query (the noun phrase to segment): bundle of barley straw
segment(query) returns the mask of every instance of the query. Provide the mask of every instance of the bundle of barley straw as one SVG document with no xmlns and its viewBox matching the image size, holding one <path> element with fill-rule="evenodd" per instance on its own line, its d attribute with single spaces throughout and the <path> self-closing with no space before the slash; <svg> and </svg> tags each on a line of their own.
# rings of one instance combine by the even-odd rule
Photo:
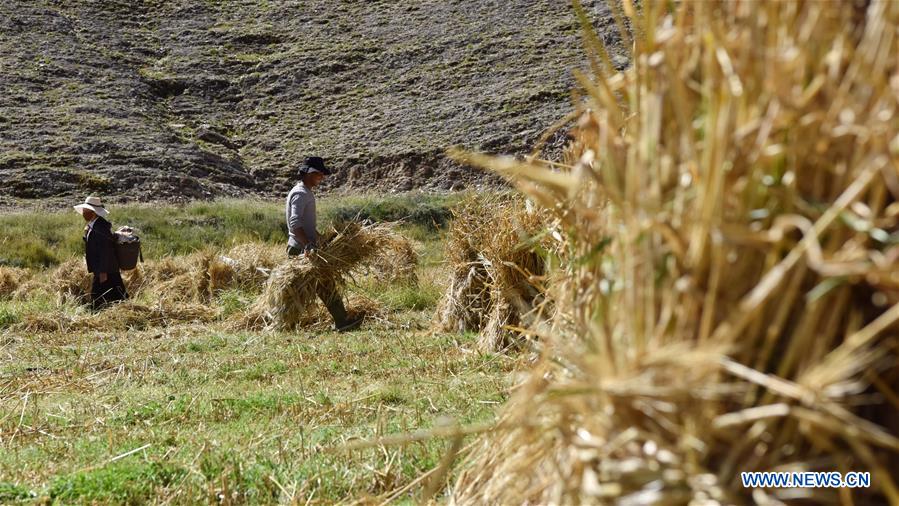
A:
<svg viewBox="0 0 899 506">
<path fill-rule="evenodd" d="M 555 214 L 564 232 L 566 258 L 552 294 L 560 315 L 545 340 L 544 358 L 510 400 L 497 429 L 478 444 L 452 492 L 458 504 L 779 504 L 796 501 L 811 504 L 899 504 L 895 470 L 899 468 L 899 172 L 899 1 L 877 0 L 856 4 L 832 2 L 712 2 L 685 0 L 612 3 L 616 23 L 632 53 L 632 68 L 617 74 L 596 35 L 586 31 L 593 78 L 578 76 L 586 99 L 565 170 L 549 169 L 545 163 L 470 155 L 468 161 L 521 177 L 520 188 Z M 869 488 L 743 488 L 741 471 L 870 471 L 873 482 Z"/>
<path fill-rule="evenodd" d="M 262 295 L 246 314 L 241 316 L 242 324 L 247 327 L 263 327 L 274 330 L 292 330 L 310 321 L 309 315 L 316 310 L 316 295 L 323 289 L 343 289 L 353 273 L 377 257 L 383 248 L 402 240 L 388 224 L 362 225 L 354 221 L 336 225 L 321 238 L 321 247 L 311 253 L 287 259 L 272 270 Z"/>
<path fill-rule="evenodd" d="M 27 269 L 12 267 L 0 266 L 0 300 L 10 298 L 14 295 L 18 288 L 31 279 L 31 271 Z"/>
<path fill-rule="evenodd" d="M 447 289 L 437 309 L 438 329 L 448 332 L 479 332 L 479 348 L 488 351 L 499 351 L 518 346 L 523 342 L 521 334 L 517 329 L 525 325 L 534 310 L 543 301 L 543 289 L 537 280 L 544 272 L 544 259 L 533 247 L 545 230 L 544 214 L 526 206 L 522 198 L 501 194 L 492 197 L 474 196 L 468 198 L 455 209 L 445 249 L 445 258 L 451 269 Z"/>
<path fill-rule="evenodd" d="M 186 255 L 168 256 L 141 264 L 135 269 L 122 274 L 130 296 L 135 297 L 145 292 L 164 302 L 206 303 L 215 295 L 223 290 L 236 289 L 258 293 L 264 285 L 271 270 L 283 254 L 283 250 L 276 246 L 259 243 L 243 243 L 235 246 L 223 254 L 209 249 L 194 252 Z"/>
<path fill-rule="evenodd" d="M 78 258 L 72 258 L 60 264 L 52 271 L 50 278 L 40 285 L 20 287 L 19 293 L 24 296 L 24 289 L 32 289 L 36 288 L 43 289 L 48 292 L 55 292 L 57 299 L 57 305 L 68 303 L 83 304 L 89 303 L 93 276 L 87 272 L 84 259 Z"/>
<path fill-rule="evenodd" d="M 246 243 L 234 247 L 211 261 L 208 269 L 209 285 L 210 291 L 214 293 L 222 290 L 238 288 L 245 291 L 258 292 L 263 288 L 271 271 L 283 258 L 284 250 L 282 246 L 276 246 L 259 243 Z"/>
<path fill-rule="evenodd" d="M 418 253 L 415 248 L 412 241 L 398 234 L 393 234 L 386 238 L 379 251 L 372 259 L 370 263 L 370 273 L 374 279 L 381 283 L 392 283 L 405 284 L 414 286 L 418 284 L 417 268 L 418 264 Z"/>
</svg>

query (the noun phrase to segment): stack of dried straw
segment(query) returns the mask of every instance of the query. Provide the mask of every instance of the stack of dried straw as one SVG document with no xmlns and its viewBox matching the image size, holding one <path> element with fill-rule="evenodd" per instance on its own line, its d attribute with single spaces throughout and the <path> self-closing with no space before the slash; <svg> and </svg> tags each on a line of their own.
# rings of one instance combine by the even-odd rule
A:
<svg viewBox="0 0 899 506">
<path fill-rule="evenodd" d="M 223 290 L 237 288 L 247 291 L 261 291 L 269 272 L 283 255 L 283 250 L 275 246 L 258 243 L 248 243 L 236 246 L 222 254 L 210 250 L 200 251 L 184 256 L 165 257 L 159 260 L 148 262 L 126 275 L 126 284 L 133 296 L 148 290 L 161 300 L 187 302 L 207 302 L 217 293 Z"/>
<path fill-rule="evenodd" d="M 12 267 L 0 266 L 0 300 L 13 297 L 20 286 L 29 281 L 31 276 L 31 270 Z"/>
<path fill-rule="evenodd" d="M 544 259 L 533 247 L 545 237 L 545 214 L 526 207 L 523 199 L 506 196 L 485 197 L 473 196 L 464 201 L 455 209 L 445 253 L 446 261 L 451 267 L 447 290 L 438 307 L 438 323 L 441 330 L 451 332 L 479 331 L 479 346 L 486 351 L 499 351 L 521 344 L 519 328 L 525 326 L 534 309 L 543 301 L 543 292 L 538 278 L 544 273 Z"/>
<path fill-rule="evenodd" d="M 140 264 L 135 270 L 123 272 L 123 278 L 131 298 L 146 294 L 165 303 L 182 302 L 204 303 L 221 290 L 236 288 L 252 292 L 260 292 L 270 271 L 283 256 L 283 248 L 253 242 L 236 246 L 222 255 L 211 250 L 201 251 L 181 256 L 170 256 Z M 22 299 L 41 291 L 56 294 L 60 303 L 69 302 L 80 304 L 88 302 L 90 294 L 92 275 L 86 271 L 84 260 L 80 258 L 73 258 L 62 263 L 46 276 L 32 278 L 19 272 L 31 273 L 27 270 L 4 268 L 0 273 L 0 282 L 6 292 L 9 285 L 15 297 Z"/>
<path fill-rule="evenodd" d="M 594 77 L 578 76 L 587 98 L 566 169 L 550 170 L 545 163 L 470 156 L 468 161 L 516 175 L 530 196 L 557 214 L 569 254 L 553 297 L 559 314 L 540 364 L 513 397 L 496 432 L 485 438 L 453 490 L 458 504 L 571 503 L 708 504 L 805 502 L 811 504 L 899 504 L 899 264 L 899 1 L 872 0 L 858 19 L 849 2 L 683 2 L 613 3 L 616 22 L 633 51 L 633 68 L 616 74 L 596 35 L 586 35 Z M 754 489 L 742 487 L 741 471 L 848 471 L 871 471 L 874 483 L 867 489 Z"/>
<path fill-rule="evenodd" d="M 418 278 L 416 270 L 418 265 L 418 254 L 412 241 L 398 234 L 390 234 L 385 236 L 378 253 L 370 260 L 370 274 L 380 283 L 418 285 Z"/>
<path fill-rule="evenodd" d="M 86 271 L 84 259 L 72 258 L 59 265 L 46 280 L 36 280 L 32 283 L 23 284 L 17 291 L 16 296 L 21 299 L 27 298 L 32 291 L 42 289 L 48 292 L 55 292 L 59 305 L 68 302 L 79 304 L 89 303 L 92 281 L 92 275 Z"/>
</svg>

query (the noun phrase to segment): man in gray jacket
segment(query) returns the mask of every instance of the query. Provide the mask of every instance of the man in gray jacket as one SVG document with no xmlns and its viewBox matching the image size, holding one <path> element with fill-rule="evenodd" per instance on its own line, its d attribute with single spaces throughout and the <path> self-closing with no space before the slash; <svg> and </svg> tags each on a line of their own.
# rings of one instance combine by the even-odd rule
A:
<svg viewBox="0 0 899 506">
<path fill-rule="evenodd" d="M 287 197 L 285 210 L 289 236 L 287 251 L 289 257 L 313 252 L 318 247 L 316 224 L 317 215 L 315 198 L 313 190 L 331 171 L 326 167 L 321 157 L 308 157 L 299 170 L 300 181 L 292 188 Z M 341 296 L 334 285 L 319 285 L 318 295 L 335 321 L 335 330 L 342 332 L 358 328 L 361 323 L 361 318 L 349 320 Z"/>
</svg>

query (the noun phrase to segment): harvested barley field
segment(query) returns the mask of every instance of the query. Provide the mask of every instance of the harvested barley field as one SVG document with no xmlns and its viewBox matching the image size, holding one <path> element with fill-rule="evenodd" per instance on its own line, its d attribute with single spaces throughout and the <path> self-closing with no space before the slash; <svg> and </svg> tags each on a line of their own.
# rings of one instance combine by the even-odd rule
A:
<svg viewBox="0 0 899 506">
<path fill-rule="evenodd" d="M 320 216 L 321 241 L 315 251 L 287 259 L 277 204 L 225 201 L 177 206 L 167 215 L 127 205 L 120 216 L 148 232 L 148 260 L 124 278 L 133 299 L 93 314 L 85 306 L 90 281 L 77 254 L 78 221 L 69 213 L 0 215 L 0 457 L 0 501 L 21 503 L 132 504 L 344 504 L 564 505 L 899 504 L 899 1 L 619 1 L 607 4 L 615 38 L 594 31 L 598 3 L 573 1 L 590 69 L 577 70 L 571 111 L 537 139 L 529 156 L 494 155 L 454 148 L 446 154 L 461 166 L 490 170 L 507 180 L 509 189 L 452 195 L 332 197 Z M 344 291 L 349 314 L 363 318 L 362 329 L 337 334 L 318 299 L 335 287 Z M 620 45 L 630 49 L 627 69 L 620 65 Z"/>
<path fill-rule="evenodd" d="M 102 503 L 236 504 L 361 502 L 374 504 L 393 498 L 418 498 L 453 440 L 445 435 L 493 424 L 495 408 L 505 400 L 517 357 L 481 351 L 474 333 L 438 332 L 431 323 L 448 269 L 442 260 L 446 230 L 426 221 L 359 225 L 347 220 L 359 198 L 337 199 L 325 245 L 311 262 L 324 262 L 326 271 L 301 261 L 288 263 L 282 244 L 260 241 L 208 247 L 186 254 L 155 254 L 123 277 L 133 299 L 93 314 L 84 305 L 90 280 L 79 257 L 45 268 L 0 267 L 0 502 Z M 363 329 L 345 334 L 333 333 L 329 316 L 308 290 L 280 291 L 285 278 L 302 287 L 309 275 L 337 275 L 347 295 L 347 310 L 364 317 Z M 148 245 L 165 233 L 164 213 L 141 217 Z M 79 216 L 24 214 L 17 221 L 56 219 L 69 225 L 71 234 L 80 234 Z M 232 213 L 260 211 L 236 202 L 228 205 Z M 391 206 L 413 211 L 418 207 L 392 197 Z M 128 208 L 121 214 L 141 215 L 146 210 Z M 442 488 L 451 476 L 445 473 L 436 483 Z M 178 212 L 197 214 L 191 206 Z"/>
</svg>

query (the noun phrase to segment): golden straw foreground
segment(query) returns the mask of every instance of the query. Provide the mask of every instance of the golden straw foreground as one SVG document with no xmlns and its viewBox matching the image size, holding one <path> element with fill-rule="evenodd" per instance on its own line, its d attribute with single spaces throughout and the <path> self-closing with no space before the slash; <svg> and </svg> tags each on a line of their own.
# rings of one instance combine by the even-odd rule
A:
<svg viewBox="0 0 899 506">
<path fill-rule="evenodd" d="M 453 490 L 458 504 L 710 504 L 802 502 L 808 504 L 899 504 L 899 245 L 899 2 L 759 1 L 626 2 L 612 6 L 626 43 L 633 46 L 632 68 L 617 74 L 595 35 L 585 35 L 593 76 L 579 76 L 585 99 L 566 165 L 466 154 L 469 161 L 513 176 L 530 197 L 553 213 L 565 256 L 551 294 L 557 313 L 553 327 L 539 336 L 546 345 L 543 359 L 512 397 L 497 430 L 483 438 Z M 867 488 L 744 488 L 740 473 L 749 471 L 870 471 L 873 483 Z"/>
</svg>

